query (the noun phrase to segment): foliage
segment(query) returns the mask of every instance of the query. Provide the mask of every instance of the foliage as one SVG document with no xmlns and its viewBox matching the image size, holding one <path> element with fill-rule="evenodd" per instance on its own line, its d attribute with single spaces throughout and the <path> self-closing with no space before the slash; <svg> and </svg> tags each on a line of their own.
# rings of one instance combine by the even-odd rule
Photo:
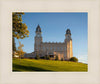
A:
<svg viewBox="0 0 100 84">
<path fill-rule="evenodd" d="M 48 54 L 47 59 L 48 60 L 50 60 L 50 56 Z"/>
<path fill-rule="evenodd" d="M 40 59 L 39 55 L 37 54 L 35 58 L 36 59 Z"/>
<path fill-rule="evenodd" d="M 70 61 L 77 62 L 78 62 L 78 59 L 76 57 L 72 57 L 71 59 L 70 57 Z"/>
<path fill-rule="evenodd" d="M 83 63 L 74 62 L 68 61 L 58 61 L 50 60 L 46 60 L 40 59 L 42 60 L 30 59 L 20 59 L 22 60 L 18 59 L 13 59 L 13 71 L 25 71 L 23 72 L 28 71 L 65 71 L 63 72 L 68 71 L 69 73 L 69 71 L 73 72 L 71 71 L 76 72 L 82 71 L 83 72 L 84 71 L 85 73 L 88 69 L 88 65 Z"/>
<path fill-rule="evenodd" d="M 49 60 L 50 60 L 50 56 L 49 55 L 45 55 L 44 58 L 44 59 Z"/>
<path fill-rule="evenodd" d="M 63 61 L 63 58 L 61 58 L 61 61 Z"/>
<path fill-rule="evenodd" d="M 24 57 L 21 57 L 21 59 L 24 59 Z"/>
<path fill-rule="evenodd" d="M 22 23 L 22 15 L 24 15 L 24 13 L 22 12 L 13 12 L 12 15 L 12 27 L 13 33 L 12 42 L 13 44 L 12 45 L 13 49 L 12 47 L 13 51 L 13 57 L 14 55 L 14 51 L 16 51 L 15 38 L 20 39 L 22 39 L 29 36 L 29 30 L 28 32 L 27 27 L 25 23 Z M 22 51 L 17 50 L 20 52 L 18 52 L 21 57 L 21 55 L 20 54 L 24 52 Z"/>
<path fill-rule="evenodd" d="M 58 60 L 58 57 L 57 54 L 55 60 Z"/>
<path fill-rule="evenodd" d="M 17 50 L 16 52 L 19 57 L 19 58 L 23 58 L 25 53 L 25 52 Z"/>
<path fill-rule="evenodd" d="M 40 57 L 40 59 L 44 59 L 44 57 Z"/>
<path fill-rule="evenodd" d="M 47 56 L 45 54 L 44 59 L 47 59 Z"/>
<path fill-rule="evenodd" d="M 13 37 L 17 38 L 18 39 L 22 39 L 29 36 L 29 30 L 28 32 L 27 27 L 25 23 L 22 23 L 22 15 L 24 15 L 24 13 L 22 12 L 13 12 L 12 15 L 12 19 L 13 23 L 12 21 L 13 29 Z"/>
<path fill-rule="evenodd" d="M 17 53 L 18 51 L 20 59 L 22 57 L 24 57 L 24 53 L 22 47 L 25 45 L 21 44 L 21 42 L 19 42 L 19 45 Z"/>
<path fill-rule="evenodd" d="M 29 59 L 33 59 L 33 57 L 29 57 Z"/>
</svg>

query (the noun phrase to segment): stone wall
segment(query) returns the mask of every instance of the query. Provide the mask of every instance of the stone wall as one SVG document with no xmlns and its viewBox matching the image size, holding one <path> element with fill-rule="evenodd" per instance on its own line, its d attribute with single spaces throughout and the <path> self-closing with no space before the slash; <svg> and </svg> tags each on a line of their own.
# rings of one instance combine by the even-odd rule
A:
<svg viewBox="0 0 100 84">
<path fill-rule="evenodd" d="M 70 58 L 73 57 L 73 53 L 72 44 L 72 40 L 70 40 Z"/>
<path fill-rule="evenodd" d="M 55 57 L 57 55 L 58 56 L 58 60 L 59 60 L 63 59 L 64 61 L 64 52 L 54 52 Z"/>
</svg>

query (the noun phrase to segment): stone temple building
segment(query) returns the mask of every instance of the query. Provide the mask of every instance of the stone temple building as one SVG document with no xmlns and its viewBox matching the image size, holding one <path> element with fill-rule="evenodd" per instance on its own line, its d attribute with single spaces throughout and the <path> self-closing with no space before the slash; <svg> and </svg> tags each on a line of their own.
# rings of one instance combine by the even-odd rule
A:
<svg viewBox="0 0 100 84">
<path fill-rule="evenodd" d="M 42 33 L 40 26 L 38 25 L 35 32 L 36 34 L 35 38 L 34 41 L 35 39 L 34 48 L 34 52 L 27 54 L 25 54 L 25 57 L 35 57 L 37 53 L 40 57 L 46 56 L 50 56 L 51 59 L 55 59 L 55 56 L 58 56 L 59 61 L 60 60 L 64 59 L 62 60 L 69 60 L 72 56 L 73 58 L 72 44 L 71 32 L 70 29 L 67 29 L 65 35 L 65 39 L 63 43 L 59 42 L 54 42 L 56 43 L 52 42 L 43 42 Z"/>
</svg>

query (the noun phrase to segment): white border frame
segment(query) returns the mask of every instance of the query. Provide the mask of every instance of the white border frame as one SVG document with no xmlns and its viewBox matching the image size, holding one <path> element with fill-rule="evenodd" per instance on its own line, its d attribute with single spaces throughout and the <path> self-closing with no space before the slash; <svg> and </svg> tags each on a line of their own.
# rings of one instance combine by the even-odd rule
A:
<svg viewBox="0 0 100 84">
<path fill-rule="evenodd" d="M 100 35 L 99 31 L 100 31 L 99 25 L 100 19 L 100 1 L 98 0 L 57 0 L 34 0 L 20 0 L 1 0 L 0 3 L 0 43 L 0 83 L 3 84 L 100 84 L 100 60 L 99 62 L 100 56 Z M 88 72 L 12 72 L 12 32 L 12 12 L 15 12 L 13 11 L 31 12 L 88 12 L 88 66 Z"/>
</svg>

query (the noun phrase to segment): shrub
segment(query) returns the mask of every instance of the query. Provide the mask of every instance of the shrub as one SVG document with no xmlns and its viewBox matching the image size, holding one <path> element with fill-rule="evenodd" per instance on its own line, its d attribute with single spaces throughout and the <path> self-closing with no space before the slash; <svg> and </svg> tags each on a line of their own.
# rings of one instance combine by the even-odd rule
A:
<svg viewBox="0 0 100 84">
<path fill-rule="evenodd" d="M 78 59 L 76 57 L 72 57 L 71 59 L 70 57 L 70 61 L 77 62 L 78 62 Z"/>
<path fill-rule="evenodd" d="M 33 57 L 29 57 L 29 59 L 33 59 Z"/>
<path fill-rule="evenodd" d="M 35 59 L 40 59 L 39 55 L 36 55 Z"/>
<path fill-rule="evenodd" d="M 40 57 L 40 59 L 44 59 L 44 57 Z"/>
<path fill-rule="evenodd" d="M 44 59 L 47 59 L 47 56 L 44 56 Z"/>
<path fill-rule="evenodd" d="M 61 58 L 61 61 L 63 61 L 63 58 Z"/>
<path fill-rule="evenodd" d="M 50 60 L 50 56 L 48 54 L 47 59 L 48 60 Z"/>
<path fill-rule="evenodd" d="M 56 59 L 54 60 L 58 60 L 58 56 L 56 54 Z"/>
<path fill-rule="evenodd" d="M 21 57 L 21 59 L 24 59 L 24 57 Z"/>
</svg>

